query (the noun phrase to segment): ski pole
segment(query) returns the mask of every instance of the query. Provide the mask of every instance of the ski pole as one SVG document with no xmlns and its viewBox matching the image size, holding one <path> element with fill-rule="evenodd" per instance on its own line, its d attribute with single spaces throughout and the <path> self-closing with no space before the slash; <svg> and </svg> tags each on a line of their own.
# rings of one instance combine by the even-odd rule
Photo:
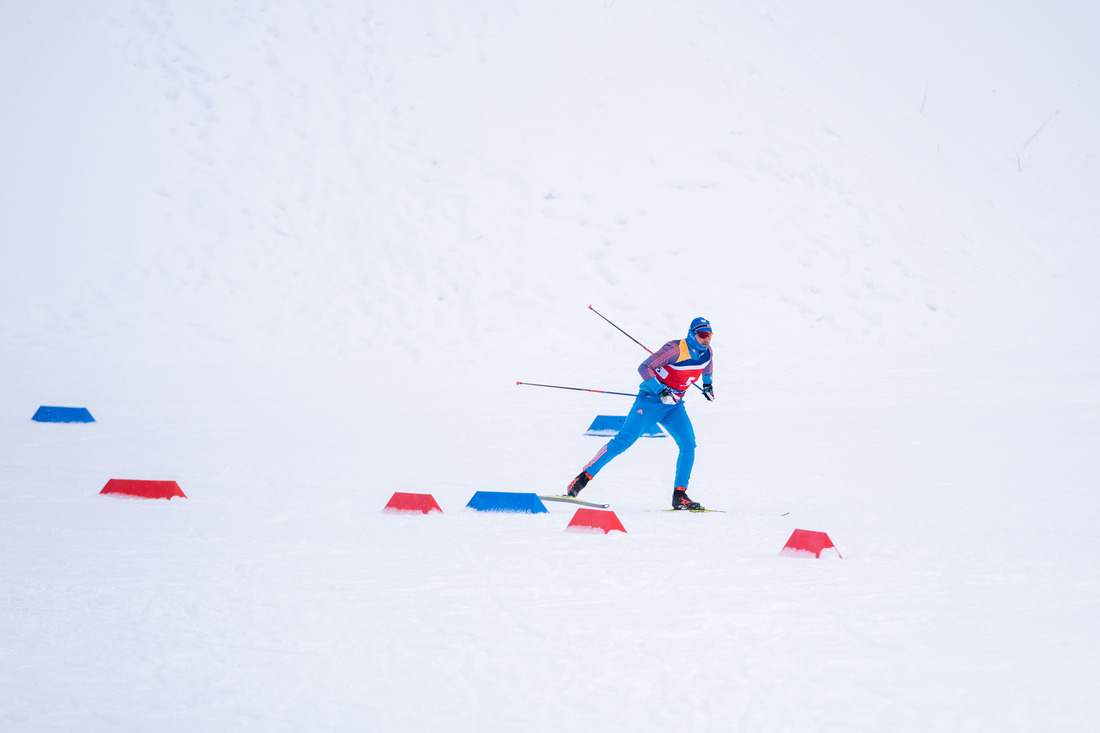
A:
<svg viewBox="0 0 1100 733">
<path fill-rule="evenodd" d="M 593 308 L 590 304 L 587 308 L 593 312 L 640 346 L 650 354 L 654 354 L 650 349 L 640 342 L 635 339 L 622 329 Z"/>
<path fill-rule="evenodd" d="M 607 318 L 597 311 L 590 305 L 587 307 L 593 312 L 640 346 L 650 354 L 652 355 L 654 352 L 633 337 Z M 702 386 L 695 382 L 694 384 L 698 390 L 704 391 Z"/>
<path fill-rule="evenodd" d="M 588 392 L 604 394 L 617 395 L 635 397 L 636 394 L 593 389 L 544 384 L 530 383 L 518 381 L 515 384 L 520 385 L 531 386 Z"/>
</svg>

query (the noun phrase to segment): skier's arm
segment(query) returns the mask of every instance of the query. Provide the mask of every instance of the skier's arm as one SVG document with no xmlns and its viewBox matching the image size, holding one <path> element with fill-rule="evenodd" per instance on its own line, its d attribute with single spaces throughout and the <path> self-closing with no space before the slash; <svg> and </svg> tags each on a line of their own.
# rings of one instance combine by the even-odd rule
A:
<svg viewBox="0 0 1100 733">
<path fill-rule="evenodd" d="M 638 370 L 643 380 L 640 386 L 641 390 L 659 398 L 664 402 L 670 404 L 677 399 L 667 385 L 662 382 L 657 375 L 657 371 L 664 366 L 677 360 L 680 353 L 679 341 L 670 341 L 640 364 Z"/>
<path fill-rule="evenodd" d="M 714 390 L 712 382 L 713 366 L 714 361 L 713 356 L 713 352 L 711 352 L 709 361 L 702 374 L 702 381 L 703 385 L 702 389 L 703 395 L 708 401 L 714 401 L 715 397 Z"/>
<path fill-rule="evenodd" d="M 677 360 L 679 356 L 679 341 L 670 341 L 663 346 L 640 364 L 637 371 L 645 382 L 652 379 L 656 379 L 658 369 Z"/>
</svg>

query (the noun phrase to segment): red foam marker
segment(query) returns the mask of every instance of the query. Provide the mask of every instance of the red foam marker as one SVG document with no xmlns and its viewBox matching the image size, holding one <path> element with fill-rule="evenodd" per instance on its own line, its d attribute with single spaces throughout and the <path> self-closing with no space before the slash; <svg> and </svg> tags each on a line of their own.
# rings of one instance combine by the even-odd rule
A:
<svg viewBox="0 0 1100 733">
<path fill-rule="evenodd" d="M 435 512 L 442 513 L 442 509 L 431 494 L 395 492 L 382 511 L 389 513 L 410 513 L 429 514 Z"/>
<path fill-rule="evenodd" d="M 614 530 L 626 533 L 626 529 L 614 512 L 594 509 L 578 508 L 573 518 L 567 527 L 565 531 L 590 532 L 598 532 L 606 534 Z"/>
<path fill-rule="evenodd" d="M 170 499 L 174 497 L 187 498 L 175 481 L 154 481 L 142 480 L 110 479 L 99 494 L 117 494 L 150 499 Z"/>
<path fill-rule="evenodd" d="M 794 557 L 810 557 L 819 558 L 824 556 L 843 558 L 827 534 L 823 532 L 795 529 L 779 555 Z"/>
</svg>

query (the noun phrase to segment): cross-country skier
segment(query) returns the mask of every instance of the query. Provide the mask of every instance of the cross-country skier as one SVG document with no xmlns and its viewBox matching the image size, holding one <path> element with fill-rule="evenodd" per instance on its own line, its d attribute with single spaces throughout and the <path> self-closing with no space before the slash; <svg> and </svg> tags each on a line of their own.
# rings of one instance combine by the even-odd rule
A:
<svg viewBox="0 0 1100 733">
<path fill-rule="evenodd" d="M 575 498 L 606 464 L 633 445 L 643 432 L 658 422 L 672 436 L 679 448 L 672 501 L 673 509 L 702 510 L 703 506 L 687 497 L 686 491 L 694 461 L 696 443 L 693 427 L 684 405 L 683 396 L 701 376 L 704 396 L 709 402 L 715 398 L 712 382 L 713 356 L 710 346 L 713 328 L 705 318 L 699 317 L 692 321 L 686 338 L 668 342 L 639 365 L 638 371 L 644 381 L 628 416 L 618 433 L 606 444 L 568 485 L 567 494 Z"/>
</svg>

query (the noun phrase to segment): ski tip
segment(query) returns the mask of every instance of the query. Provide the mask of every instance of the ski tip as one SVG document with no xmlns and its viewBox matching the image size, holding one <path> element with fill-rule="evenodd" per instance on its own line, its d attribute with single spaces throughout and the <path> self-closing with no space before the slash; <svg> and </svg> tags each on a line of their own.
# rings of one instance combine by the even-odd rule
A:
<svg viewBox="0 0 1100 733">
<path fill-rule="evenodd" d="M 538 495 L 540 499 L 547 501 L 567 503 L 579 506 L 601 509 L 608 509 L 611 505 L 608 503 L 591 502 L 566 495 Z"/>
</svg>

